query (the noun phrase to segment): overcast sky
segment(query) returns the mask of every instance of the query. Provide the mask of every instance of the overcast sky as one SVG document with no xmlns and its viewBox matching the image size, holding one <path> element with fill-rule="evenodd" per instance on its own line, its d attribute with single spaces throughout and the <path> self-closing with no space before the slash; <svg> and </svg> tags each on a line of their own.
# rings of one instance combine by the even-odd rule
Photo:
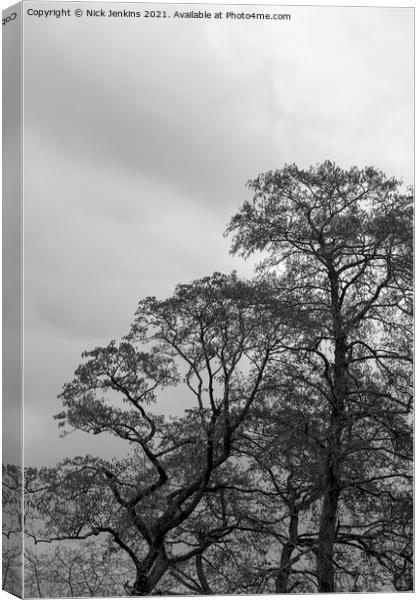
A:
<svg viewBox="0 0 420 600">
<path fill-rule="evenodd" d="M 53 19 L 25 18 L 24 108 L 25 144 L 24 234 L 25 238 L 25 455 L 27 464 L 54 464 L 63 457 L 91 452 L 117 453 L 118 443 L 79 433 L 60 441 L 52 415 L 61 409 L 56 396 L 78 366 L 81 352 L 127 334 L 138 300 L 146 295 L 169 296 L 175 285 L 217 271 L 237 270 L 245 276 L 252 272 L 251 265 L 229 255 L 229 242 L 222 236 L 229 218 L 249 195 L 244 183 L 261 172 L 295 162 L 302 168 L 329 158 L 344 167 L 372 165 L 412 183 L 413 171 L 413 10 L 402 9 L 282 7 L 280 12 L 291 12 L 292 21 L 249 22 L 69 18 Z M 162 409 L 170 413 L 180 412 L 179 396 L 165 397 Z"/>
</svg>

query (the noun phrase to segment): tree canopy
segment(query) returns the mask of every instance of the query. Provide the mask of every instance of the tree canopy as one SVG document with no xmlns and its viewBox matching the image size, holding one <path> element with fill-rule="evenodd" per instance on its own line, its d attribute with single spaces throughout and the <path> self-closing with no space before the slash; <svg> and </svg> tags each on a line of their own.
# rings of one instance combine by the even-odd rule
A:
<svg viewBox="0 0 420 600">
<path fill-rule="evenodd" d="M 173 295 L 164 301 L 151 296 L 140 301 L 130 330 L 122 339 L 83 353 L 81 364 L 60 394 L 62 409 L 55 417 L 64 436 L 77 429 L 88 434 L 119 437 L 127 446 L 127 455 L 111 460 L 90 456 L 69 458 L 54 467 L 25 470 L 25 529 L 30 543 L 26 562 L 31 595 L 39 595 L 56 580 L 61 582 L 57 595 L 124 593 L 132 595 L 412 590 L 412 357 L 412 192 L 374 168 L 344 170 L 329 161 L 303 171 L 293 164 L 261 175 L 248 184 L 253 196 L 234 214 L 226 232 L 232 239 L 232 251 L 246 257 L 259 251 L 264 257 L 253 280 L 218 273 L 176 287 Z M 161 413 L 160 397 L 184 408 L 179 417 Z M 20 485 L 15 466 L 6 469 L 11 491 Z"/>
</svg>

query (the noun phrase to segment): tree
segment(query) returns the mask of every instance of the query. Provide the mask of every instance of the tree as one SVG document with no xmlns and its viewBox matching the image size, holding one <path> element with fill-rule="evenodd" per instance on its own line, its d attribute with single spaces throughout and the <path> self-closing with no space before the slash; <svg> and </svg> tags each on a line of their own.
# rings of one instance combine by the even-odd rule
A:
<svg viewBox="0 0 420 600">
<path fill-rule="evenodd" d="M 22 548 L 22 471 L 20 467 L 16 465 L 3 465 L 2 472 L 2 533 L 3 537 L 2 558 L 2 588 L 10 593 L 18 596 L 22 594 L 21 574 L 23 549 Z"/>
<path fill-rule="evenodd" d="M 287 298 L 307 320 L 303 334 L 290 350 L 300 355 L 312 355 L 324 380 L 322 388 L 327 414 L 326 449 L 323 464 L 323 496 L 317 544 L 317 574 L 320 592 L 334 592 L 334 550 L 337 539 L 339 506 L 344 490 L 355 489 L 366 473 L 366 463 L 370 463 L 373 478 L 377 455 L 397 456 L 399 441 L 411 429 L 407 417 L 411 408 L 411 390 L 407 381 L 411 368 L 411 351 L 412 193 L 401 189 L 401 184 L 373 168 L 344 170 L 329 161 L 305 171 L 293 165 L 261 175 L 248 185 L 254 193 L 253 202 L 246 202 L 230 222 L 227 232 L 234 235 L 232 251 L 247 256 L 256 251 L 267 251 L 268 255 L 261 268 L 280 272 L 278 292 L 283 301 Z M 377 475 L 381 481 L 400 478 L 400 471 L 391 463 L 390 469 Z M 409 475 L 410 452 L 402 457 L 405 475 Z M 383 437 L 377 442 L 374 434 L 381 416 Z M 362 457 L 364 466 L 351 475 L 349 471 Z M 369 442 L 361 444 L 367 433 Z"/>
<path fill-rule="evenodd" d="M 128 557 L 124 557 L 124 552 L 116 551 L 105 543 L 99 543 L 91 540 L 85 541 L 76 540 L 65 544 L 56 543 L 48 546 L 41 551 L 39 545 L 32 548 L 28 545 L 25 551 L 25 594 L 29 597 L 80 597 L 119 596 L 124 595 L 123 581 L 129 577 L 131 568 Z"/>
<path fill-rule="evenodd" d="M 30 534 L 37 542 L 82 539 L 105 535 L 131 559 L 134 573 L 132 582 L 125 585 L 132 595 L 151 594 L 169 574 L 180 577 L 179 568 L 194 558 L 200 577 L 200 558 L 205 550 L 218 544 L 239 526 L 238 518 L 225 510 L 223 502 L 223 473 L 232 457 L 232 446 L 252 406 L 264 394 L 266 371 L 288 331 L 285 316 L 290 310 L 277 301 L 272 303 L 265 283 L 246 283 L 235 276 L 214 275 L 177 288 L 174 296 L 164 302 L 150 297 L 140 302 L 130 334 L 119 345 L 113 341 L 107 346 L 83 353 L 84 362 L 76 371 L 74 380 L 65 385 L 62 394 L 63 410 L 57 417 L 60 426 L 95 434 L 109 433 L 126 441 L 131 450 L 130 455 L 122 460 L 106 461 L 88 456 L 64 460 L 57 468 L 45 469 L 39 474 L 41 491 L 31 497 L 34 507 L 45 520 L 43 531 L 36 531 L 36 522 Z M 150 409 L 159 389 L 177 385 L 193 400 L 184 417 L 167 420 Z"/>
</svg>

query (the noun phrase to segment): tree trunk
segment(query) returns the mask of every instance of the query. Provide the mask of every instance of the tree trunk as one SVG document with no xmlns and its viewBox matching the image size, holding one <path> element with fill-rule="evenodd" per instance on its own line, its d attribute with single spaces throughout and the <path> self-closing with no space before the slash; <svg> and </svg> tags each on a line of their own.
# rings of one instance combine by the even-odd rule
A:
<svg viewBox="0 0 420 600">
<path fill-rule="evenodd" d="M 151 550 L 145 560 L 137 567 L 136 579 L 130 595 L 137 596 L 146 596 L 151 595 L 151 593 L 167 570 L 169 566 L 164 554 L 163 551 Z"/>
<path fill-rule="evenodd" d="M 136 575 L 136 579 L 134 585 L 130 591 L 130 595 L 137 596 L 144 596 L 148 595 L 149 590 L 148 579 L 147 574 L 142 571 L 138 571 Z"/>
<path fill-rule="evenodd" d="M 337 475 L 333 463 L 328 467 L 327 480 L 327 488 L 323 499 L 318 542 L 318 550 L 317 554 L 318 562 L 317 571 L 319 588 L 319 592 L 334 592 L 334 572 L 333 557 L 336 527 L 336 519 L 339 495 L 339 488 Z"/>
<path fill-rule="evenodd" d="M 347 351 L 346 335 L 344 331 L 340 300 L 340 287 L 338 275 L 331 263 L 329 271 L 329 277 L 331 288 L 331 312 L 335 340 L 334 349 L 333 375 L 331 401 L 332 406 L 328 431 L 328 449 L 325 462 L 324 481 L 325 488 L 321 513 L 317 555 L 318 592 L 335 592 L 334 577 L 334 547 L 336 535 L 336 523 L 340 490 L 340 466 L 342 450 L 342 433 L 345 422 L 345 400 L 347 393 L 347 363 L 346 359 Z"/>
<path fill-rule="evenodd" d="M 298 513 L 293 505 L 293 511 L 290 518 L 288 540 L 283 547 L 281 556 L 279 573 L 276 578 L 276 593 L 288 593 L 288 584 L 291 567 L 291 560 L 292 554 L 295 548 L 298 530 Z"/>
</svg>

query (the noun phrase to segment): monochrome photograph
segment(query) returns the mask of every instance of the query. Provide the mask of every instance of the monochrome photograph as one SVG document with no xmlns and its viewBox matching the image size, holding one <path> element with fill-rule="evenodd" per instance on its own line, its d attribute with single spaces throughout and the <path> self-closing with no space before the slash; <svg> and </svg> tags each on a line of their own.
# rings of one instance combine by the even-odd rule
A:
<svg viewBox="0 0 420 600">
<path fill-rule="evenodd" d="M 19 597 L 37 598 L 413 592 L 413 294 L 414 74 L 414 8 L 88 2 L 24 1 L 3 11 L 3 138 L 3 589 Z"/>
</svg>

